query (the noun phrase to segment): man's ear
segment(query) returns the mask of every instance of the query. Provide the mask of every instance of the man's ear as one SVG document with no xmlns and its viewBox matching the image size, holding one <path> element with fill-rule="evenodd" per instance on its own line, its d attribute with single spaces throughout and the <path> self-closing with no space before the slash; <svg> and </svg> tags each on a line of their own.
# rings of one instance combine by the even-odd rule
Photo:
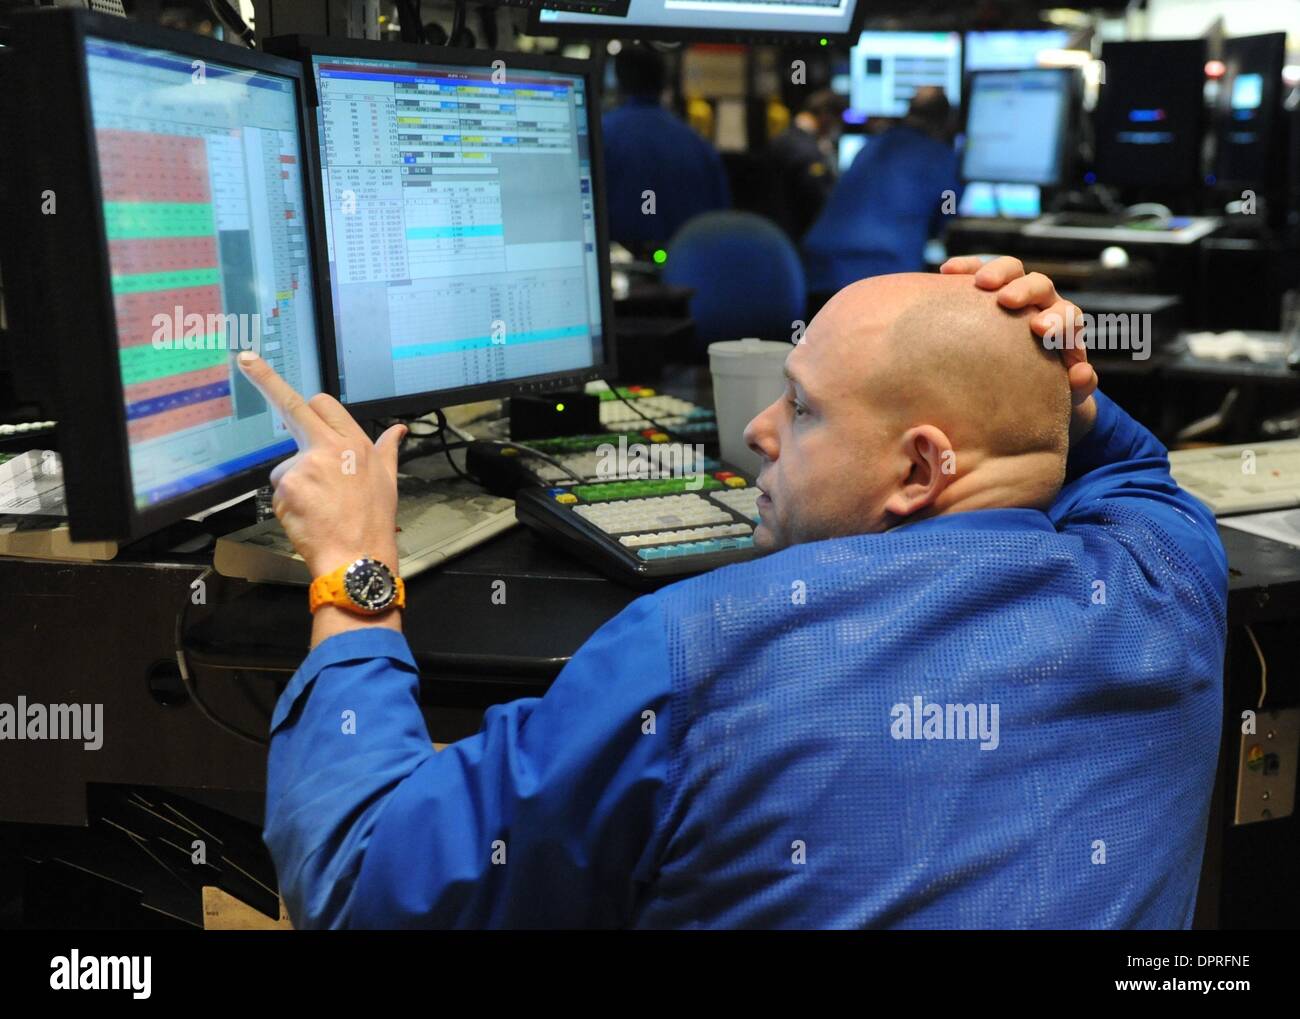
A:
<svg viewBox="0 0 1300 1019">
<path fill-rule="evenodd" d="M 921 425 L 908 430 L 902 437 L 900 445 L 907 472 L 885 503 L 885 511 L 901 522 L 931 507 L 956 476 L 957 468 L 955 453 L 946 435 L 934 425 Z"/>
</svg>

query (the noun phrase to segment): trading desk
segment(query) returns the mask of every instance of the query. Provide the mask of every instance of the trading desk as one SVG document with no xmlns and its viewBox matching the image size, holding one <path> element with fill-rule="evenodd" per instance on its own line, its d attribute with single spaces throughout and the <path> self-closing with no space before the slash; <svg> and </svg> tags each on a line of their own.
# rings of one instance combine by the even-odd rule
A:
<svg viewBox="0 0 1300 1019">
<path fill-rule="evenodd" d="M 264 737 L 277 695 L 308 651 L 310 626 L 305 589 L 232 580 L 213 574 L 210 551 L 153 556 L 125 553 L 108 563 L 58 563 L 0 556 L 0 702 L 103 703 L 105 744 L 95 752 L 65 741 L 6 743 L 0 775 L 0 822 L 85 826 L 88 785 L 159 786 L 257 823 L 265 778 L 266 749 L 230 734 L 203 716 L 178 679 L 177 639 L 201 697 L 214 715 L 235 728 Z M 404 630 L 421 670 L 421 698 L 434 740 L 444 743 L 477 731 L 484 708 L 516 697 L 541 695 L 583 641 L 637 596 L 518 527 L 441 567 L 410 579 Z M 1296 704 L 1300 654 L 1293 637 L 1300 617 L 1300 549 L 1227 528 L 1220 528 L 1230 567 L 1223 750 L 1211 814 L 1197 926 L 1242 926 L 1300 906 L 1277 898 L 1275 887 L 1257 875 L 1280 872 L 1300 858 L 1300 818 L 1232 827 L 1241 711 L 1256 707 L 1260 667 L 1243 628 L 1250 624 L 1270 661 L 1269 705 Z M 202 598 L 192 586 L 202 577 Z"/>
</svg>

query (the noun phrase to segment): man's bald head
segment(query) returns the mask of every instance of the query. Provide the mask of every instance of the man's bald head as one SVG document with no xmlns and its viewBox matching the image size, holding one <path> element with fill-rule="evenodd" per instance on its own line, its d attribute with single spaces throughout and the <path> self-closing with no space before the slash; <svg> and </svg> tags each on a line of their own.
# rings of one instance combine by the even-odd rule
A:
<svg viewBox="0 0 1300 1019">
<path fill-rule="evenodd" d="M 840 291 L 820 312 L 787 359 L 788 392 L 751 423 L 746 439 L 768 460 L 758 482 L 777 505 L 769 508 L 776 545 L 823 536 L 884 529 L 906 519 L 979 508 L 1047 508 L 1064 480 L 1071 402 L 1065 366 L 1030 332 L 1028 312 L 1008 312 L 967 276 L 897 274 L 863 280 Z"/>
<path fill-rule="evenodd" d="M 1045 349 L 1029 328 L 1030 310 L 1011 312 L 998 306 L 995 294 L 977 288 L 968 276 L 905 274 L 891 277 L 889 306 L 898 308 L 892 323 L 876 343 L 863 350 L 871 356 L 861 376 L 868 398 L 879 407 L 894 407 L 896 424 L 905 426 L 926 418 L 944 430 L 958 448 L 977 448 L 997 457 L 1049 452 L 1061 458 L 1064 471 L 1071 403 L 1065 367 L 1057 353 Z M 852 304 L 874 300 L 882 289 L 869 279 L 840 292 Z"/>
</svg>

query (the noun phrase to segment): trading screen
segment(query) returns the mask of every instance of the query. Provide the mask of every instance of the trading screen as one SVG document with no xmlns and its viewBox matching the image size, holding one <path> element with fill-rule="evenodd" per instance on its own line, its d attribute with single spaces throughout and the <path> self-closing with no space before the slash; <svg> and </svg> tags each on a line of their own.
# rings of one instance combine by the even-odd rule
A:
<svg viewBox="0 0 1300 1019">
<path fill-rule="evenodd" d="M 298 88 L 293 80 L 116 41 L 86 41 L 87 71 L 110 262 L 134 500 L 142 508 L 218 481 L 296 448 L 282 423 L 234 364 L 240 348 L 257 349 L 298 390 L 310 396 L 321 389 L 309 245 L 302 225 L 307 208 L 301 162 Z"/>
<path fill-rule="evenodd" d="M 314 56 L 329 250 L 342 399 L 351 404 L 494 383 L 591 367 L 603 361 L 600 287 L 584 79 L 579 75 L 533 70 L 445 65 L 325 56 Z"/>
<path fill-rule="evenodd" d="M 1069 71 L 1048 69 L 999 72 L 985 71 L 972 77 L 962 169 L 963 179 L 990 182 L 1024 183 L 1051 186 L 1059 184 L 1061 173 L 1062 139 L 1067 127 L 1071 94 Z"/>
<path fill-rule="evenodd" d="M 966 71 L 1025 69 L 1039 67 L 1041 54 L 1048 50 L 1066 49 L 1071 39 L 1071 32 L 1063 29 L 1025 30 L 974 31 L 966 33 L 964 43 L 964 62 Z"/>
<path fill-rule="evenodd" d="M 850 109 L 861 117 L 903 117 L 907 112 L 912 97 L 919 88 L 927 86 L 941 87 L 954 108 L 959 104 L 961 95 L 961 37 L 959 33 L 931 32 L 863 32 L 850 54 Z"/>
<path fill-rule="evenodd" d="M 570 24 L 628 29 L 635 28 L 683 30 L 721 30 L 737 32 L 769 33 L 773 32 L 843 34 L 848 31 L 853 19 L 855 0 L 631 0 L 625 17 L 617 18 L 584 12 L 558 11 L 543 7 L 537 17 L 542 27 Z"/>
</svg>

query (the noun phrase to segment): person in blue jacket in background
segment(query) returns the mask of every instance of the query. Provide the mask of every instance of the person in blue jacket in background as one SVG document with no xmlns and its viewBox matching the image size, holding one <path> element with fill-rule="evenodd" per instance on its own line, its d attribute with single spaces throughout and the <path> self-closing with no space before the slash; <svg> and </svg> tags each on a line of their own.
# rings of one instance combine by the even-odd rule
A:
<svg viewBox="0 0 1300 1019">
<path fill-rule="evenodd" d="M 860 279 L 883 274 L 923 270 L 926 241 L 937 234 L 946 200 L 952 212 L 959 192 L 958 160 L 950 141 L 951 110 L 943 89 L 928 85 L 915 91 L 906 118 L 866 145 L 840 179 L 818 219 L 804 236 L 802 244 L 809 294 L 827 296 Z"/>
<path fill-rule="evenodd" d="M 609 238 L 639 255 L 667 242 L 685 222 L 702 213 L 730 208 L 731 197 L 724 164 L 712 145 L 660 104 L 666 81 L 663 58 L 646 46 L 625 44 L 613 60 L 621 103 L 602 118 Z"/>
<path fill-rule="evenodd" d="M 367 617 L 330 604 L 315 613 L 310 651 L 272 715 L 265 831 L 289 913 L 297 927 L 1190 927 L 1220 742 L 1227 569 L 1212 513 L 1176 485 L 1161 443 L 1099 391 L 1085 352 L 1060 332 L 1071 310 L 1046 279 L 1006 260 L 953 259 L 941 275 L 890 275 L 853 284 L 825 306 L 787 358 L 787 390 L 748 425 L 746 439 L 762 457 L 757 544 L 771 554 L 683 581 L 636 600 L 579 648 L 545 695 L 489 708 L 480 732 L 435 752 L 418 704 L 418 673 L 396 609 Z M 367 554 L 397 567 L 393 536 L 399 424 L 372 444 L 342 406 L 324 394 L 305 403 L 262 360 L 246 352 L 239 363 L 293 430 L 301 451 L 273 472 L 275 513 L 316 577 Z M 350 449 L 356 470 L 338 468 Z"/>
</svg>

